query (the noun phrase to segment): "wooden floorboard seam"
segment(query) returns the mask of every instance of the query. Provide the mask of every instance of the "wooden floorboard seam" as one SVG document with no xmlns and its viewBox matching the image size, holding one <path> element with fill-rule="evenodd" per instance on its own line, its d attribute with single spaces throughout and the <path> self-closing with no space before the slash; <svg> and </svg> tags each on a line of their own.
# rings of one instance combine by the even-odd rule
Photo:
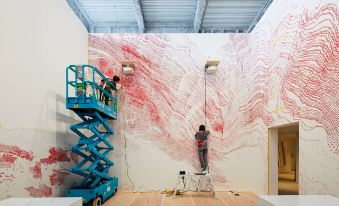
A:
<svg viewBox="0 0 339 206">
<path fill-rule="evenodd" d="M 251 202 L 255 201 L 250 197 L 249 196 L 249 195 L 245 193 L 241 193 L 241 195 L 246 197 L 250 202 Z"/>
<path fill-rule="evenodd" d="M 192 196 L 190 196 L 191 201 L 193 206 L 197 206 L 196 205 L 194 201 Z"/>
<path fill-rule="evenodd" d="M 130 203 L 129 204 L 128 206 L 131 206 L 132 204 L 139 195 L 141 193 L 137 193 Z"/>
<path fill-rule="evenodd" d="M 220 200 L 221 200 L 222 203 L 226 206 L 231 206 L 229 204 L 225 202 L 222 198 L 217 198 Z"/>
<path fill-rule="evenodd" d="M 174 199 L 173 196 L 167 196 L 166 194 L 156 193 L 120 193 L 105 203 L 104 206 L 204 206 L 208 205 L 215 206 L 257 206 L 257 198 L 256 194 L 252 193 L 246 193 L 241 192 L 238 196 L 223 192 L 217 192 L 215 199 L 210 194 L 206 193 L 188 193 L 182 196 L 179 196 Z"/>
<path fill-rule="evenodd" d="M 163 206 L 165 197 L 165 194 L 162 194 L 162 197 L 161 206 Z"/>
</svg>

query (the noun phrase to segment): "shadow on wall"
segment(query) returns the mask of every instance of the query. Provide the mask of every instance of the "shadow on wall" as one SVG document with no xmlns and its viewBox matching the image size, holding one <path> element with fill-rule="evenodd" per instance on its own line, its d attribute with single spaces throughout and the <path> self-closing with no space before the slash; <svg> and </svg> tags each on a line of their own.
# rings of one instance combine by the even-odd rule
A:
<svg viewBox="0 0 339 206">
<path fill-rule="evenodd" d="M 48 130 L 52 130 L 52 132 L 41 139 L 33 139 L 36 141 L 42 141 L 45 143 L 36 142 L 36 145 L 40 145 L 42 147 L 33 149 L 33 151 L 40 150 L 47 151 L 49 152 L 49 156 L 46 161 L 45 166 L 47 170 L 43 176 L 49 175 L 51 181 L 45 185 L 49 186 L 50 183 L 52 187 L 52 196 L 63 196 L 64 190 L 69 188 L 73 184 L 79 181 L 79 177 L 68 172 L 69 169 L 73 167 L 79 158 L 67 149 L 76 142 L 80 138 L 69 129 L 70 125 L 80 122 L 79 118 L 77 118 L 74 112 L 66 109 L 66 98 L 63 96 L 49 89 L 43 100 L 39 118 L 37 125 Z M 42 125 L 39 125 L 40 121 Z"/>
<path fill-rule="evenodd" d="M 79 182 L 79 178 L 67 171 L 80 159 L 68 150 L 69 146 L 78 140 L 78 136 L 74 134 L 68 129 L 71 123 L 80 122 L 71 111 L 67 111 L 65 107 L 65 97 L 62 96 L 52 91 L 48 91 L 41 101 L 41 106 L 35 118 L 35 125 L 26 128 L 22 127 L 11 129 L 4 128 L 4 138 L 8 135 L 13 135 L 10 142 L 0 142 L 0 174 L 1 190 L 6 192 L 0 194 L 0 199 L 16 196 L 46 197 L 55 196 L 63 196 L 65 189 L 75 182 Z M 23 118 L 34 119 L 31 117 L 27 117 L 23 116 Z"/>
<path fill-rule="evenodd" d="M 69 130 L 70 125 L 80 122 L 79 118 L 77 118 L 74 112 L 66 109 L 66 99 L 65 97 L 58 94 L 55 94 L 56 105 L 55 106 L 55 111 L 51 111 L 51 112 L 55 112 L 56 116 L 56 131 L 66 131 L 64 132 L 57 132 L 56 135 L 56 139 L 57 145 L 62 146 L 60 145 L 69 146 L 73 144 L 77 141 L 79 137 Z"/>
<path fill-rule="evenodd" d="M 81 120 L 71 111 L 66 109 L 66 101 L 65 97 L 49 89 L 42 101 L 42 106 L 40 110 L 39 118 L 36 122 L 36 128 L 41 128 L 42 130 L 46 130 L 52 132 L 52 130 L 55 135 L 55 143 L 49 141 L 46 143 L 50 143 L 53 145 L 61 147 L 67 147 L 72 144 L 77 140 L 77 136 L 70 131 L 69 128 L 71 124 L 77 123 Z"/>
</svg>

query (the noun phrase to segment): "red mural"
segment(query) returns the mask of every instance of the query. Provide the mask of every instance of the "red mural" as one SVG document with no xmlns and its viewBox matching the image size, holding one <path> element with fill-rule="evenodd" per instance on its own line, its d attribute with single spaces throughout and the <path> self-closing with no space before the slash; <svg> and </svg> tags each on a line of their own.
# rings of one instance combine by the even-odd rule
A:
<svg viewBox="0 0 339 206">
<path fill-rule="evenodd" d="M 339 12 L 334 4 L 329 4 L 310 14 L 306 9 L 303 14 L 297 18 L 297 24 L 298 28 L 295 39 L 292 43 L 293 51 L 288 55 L 289 62 L 287 69 L 281 83 L 281 95 L 285 106 L 287 107 L 294 117 L 317 121 L 320 127 L 324 128 L 328 135 L 328 143 L 330 150 L 339 155 L 339 129 L 338 125 L 339 121 L 339 110 L 338 112 L 339 103 L 338 99 L 339 85 Z M 293 99 L 290 95 L 293 94 Z"/>
<path fill-rule="evenodd" d="M 15 162 L 17 159 L 18 158 L 25 159 L 29 161 L 31 161 L 33 160 L 33 156 L 32 152 L 30 152 L 23 150 L 16 146 L 12 146 L 1 144 L 0 145 L 0 167 L 12 167 Z"/>
<path fill-rule="evenodd" d="M 70 151 L 66 149 L 51 147 L 49 150 L 50 155 L 46 158 L 43 158 L 39 161 L 43 164 L 53 164 L 57 162 L 70 162 L 71 160 L 71 158 L 69 156 Z"/>
<path fill-rule="evenodd" d="M 51 175 L 50 176 L 50 182 L 52 186 L 55 185 L 62 185 L 69 174 L 69 172 L 68 171 L 63 169 L 61 170 L 53 169 L 53 171 Z"/>
<path fill-rule="evenodd" d="M 0 183 L 11 183 L 15 182 L 17 177 L 13 175 L 13 171 L 9 168 L 13 168 L 17 163 L 19 158 L 22 165 L 22 161 L 26 162 L 30 165 L 33 165 L 28 169 L 32 175 L 33 179 L 42 179 L 44 175 L 49 176 L 50 183 L 49 181 L 50 186 L 47 184 L 41 184 L 37 187 L 31 186 L 24 189 L 28 191 L 29 195 L 33 197 L 50 197 L 53 193 L 52 186 L 58 185 L 62 185 L 65 181 L 69 174 L 68 170 L 62 169 L 51 169 L 53 164 L 58 168 L 60 163 L 72 163 L 79 161 L 70 151 L 64 148 L 52 147 L 49 150 L 49 155 L 45 158 L 38 159 L 34 156 L 32 152 L 27 151 L 15 146 L 0 144 Z M 16 172 L 24 173 L 24 169 L 21 167 L 16 167 Z M 42 171 L 42 167 L 44 168 Z"/>
<path fill-rule="evenodd" d="M 40 179 L 42 178 L 41 163 L 42 162 L 36 162 L 35 166 L 33 168 L 32 166 L 30 170 L 33 176 L 33 178 Z"/>
<path fill-rule="evenodd" d="M 52 195 L 52 188 L 46 185 L 42 184 L 40 184 L 38 188 L 30 187 L 24 188 L 30 193 L 28 194 L 32 197 L 51 197 Z"/>
<path fill-rule="evenodd" d="M 339 89 L 338 42 L 338 12 L 336 5 L 328 4 L 320 7 L 311 13 L 305 10 L 303 14 L 287 14 L 277 26 L 272 27 L 268 21 L 261 22 L 251 35 L 241 34 L 230 35 L 230 42 L 226 40 L 219 69 L 223 71 L 212 77 L 207 77 L 207 126 L 211 130 L 210 165 L 218 177 L 218 182 L 225 182 L 226 178 L 220 174 L 216 161 L 226 159 L 228 154 L 244 147 L 256 147 L 265 148 L 267 127 L 271 126 L 276 120 L 269 105 L 273 98 L 281 98 L 283 108 L 296 120 L 303 119 L 314 120 L 328 132 L 329 148 L 338 155 L 338 93 Z M 135 63 L 135 74 L 131 76 L 123 76 L 122 81 L 124 88 L 121 94 L 120 107 L 124 107 L 126 131 L 142 134 L 142 138 L 155 142 L 160 148 L 174 159 L 185 161 L 198 169 L 197 159 L 193 135 L 199 124 L 204 124 L 204 75 L 200 67 L 199 52 L 196 46 L 189 41 L 189 35 L 180 35 L 184 41 L 181 45 L 171 40 L 171 35 L 105 34 L 91 34 L 90 39 L 90 63 L 100 67 L 104 73 L 110 77 L 116 74 L 121 76 L 120 60 L 128 59 Z M 261 133 L 260 139 L 242 138 Z M 280 97 L 274 96 L 278 86 Z"/>
<path fill-rule="evenodd" d="M 195 128 L 190 128 L 192 134 L 187 134 L 185 124 L 179 125 L 181 136 L 173 138 L 168 120 L 171 114 L 175 114 L 177 120 L 182 122 L 186 121 L 185 109 L 182 105 L 190 106 L 191 103 L 185 104 L 185 101 L 190 101 L 191 95 L 189 90 L 184 90 L 183 93 L 175 93 L 179 84 L 182 80 L 181 75 L 187 71 L 188 84 L 193 88 L 201 77 L 197 75 L 191 75 L 191 72 L 185 68 L 186 63 L 182 65 L 172 59 L 166 58 L 166 54 L 177 49 L 184 50 L 188 48 L 174 48 L 167 40 L 167 35 L 113 35 L 102 35 L 92 35 L 90 39 L 91 47 L 97 50 L 90 50 L 90 55 L 99 56 L 99 59 L 93 59 L 91 64 L 99 66 L 100 59 L 104 59 L 111 68 L 119 68 L 121 70 L 120 61 L 125 59 L 132 60 L 137 68 L 134 75 L 130 76 L 123 76 L 122 83 L 124 87 L 123 96 L 120 101 L 124 105 L 129 105 L 124 110 L 126 113 L 128 130 L 140 131 L 151 140 L 157 142 L 174 158 L 191 161 L 196 160 L 195 152 L 187 153 L 187 148 L 194 148 L 193 139 L 186 139 L 188 135 L 192 136 Z M 101 70 L 107 75 L 110 68 L 105 67 Z M 174 70 L 172 71 L 164 68 L 168 65 Z M 105 52 L 100 54 L 94 52 L 99 50 Z M 202 119 L 203 111 L 200 111 L 201 118 Z M 218 128 L 219 132 L 223 129 Z M 117 72 L 119 76 L 122 73 Z"/>
</svg>

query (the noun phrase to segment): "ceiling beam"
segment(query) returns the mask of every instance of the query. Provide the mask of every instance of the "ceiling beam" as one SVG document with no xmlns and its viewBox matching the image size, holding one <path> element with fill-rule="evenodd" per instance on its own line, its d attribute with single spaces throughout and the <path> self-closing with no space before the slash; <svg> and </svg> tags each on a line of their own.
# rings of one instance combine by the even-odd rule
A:
<svg viewBox="0 0 339 206">
<path fill-rule="evenodd" d="M 128 22 L 124 23 L 120 22 L 94 22 L 92 25 L 92 33 L 136 33 L 140 32 L 138 25 L 136 22 Z"/>
<path fill-rule="evenodd" d="M 156 22 L 145 22 L 145 29 L 144 33 L 194 33 L 193 23 L 189 21 L 185 22 L 169 22 L 165 23 L 160 21 Z M 140 32 L 137 22 L 122 22 L 116 21 L 111 22 L 107 21 L 108 22 L 94 22 L 91 24 L 92 30 L 91 28 L 91 33 L 136 33 Z M 243 27 L 225 26 L 227 27 L 203 27 L 200 32 L 203 33 L 241 33 L 246 32 L 247 26 Z"/>
<path fill-rule="evenodd" d="M 166 22 L 168 23 L 160 22 L 146 22 L 146 33 L 193 33 L 194 31 L 193 26 L 191 21 L 184 22 L 180 22 L 175 21 L 171 22 Z"/>
<path fill-rule="evenodd" d="M 205 10 L 206 10 L 207 2 L 209 0 L 197 0 L 197 4 L 195 12 L 195 16 L 193 26 L 194 24 L 194 32 L 197 33 L 198 33 L 201 27 L 202 22 Z"/>
<path fill-rule="evenodd" d="M 172 22 L 168 23 L 160 22 L 146 22 L 145 25 L 145 29 L 144 33 L 193 33 L 194 31 L 193 27 L 192 22 Z M 124 22 L 126 23 L 118 22 L 93 22 L 92 27 L 92 33 L 135 33 L 140 32 L 138 25 L 136 22 Z"/>
<path fill-rule="evenodd" d="M 89 33 L 90 31 L 91 33 L 91 22 L 87 14 L 81 4 L 78 0 L 67 0 L 67 2 L 70 7 L 83 24 Z"/>
<path fill-rule="evenodd" d="M 144 21 L 143 13 L 141 5 L 141 1 L 139 0 L 132 0 L 134 7 L 136 18 L 140 32 L 144 33 L 145 32 L 145 28 Z"/>
<path fill-rule="evenodd" d="M 252 31 L 261 18 L 265 13 L 266 11 L 273 1 L 274 0 L 266 0 L 266 1 L 262 7 L 259 11 L 257 15 L 251 23 L 247 31 L 247 33 L 253 32 Z"/>
<path fill-rule="evenodd" d="M 244 33 L 245 30 L 246 32 L 247 26 L 246 28 L 238 27 L 203 27 L 201 31 L 201 33 Z"/>
</svg>

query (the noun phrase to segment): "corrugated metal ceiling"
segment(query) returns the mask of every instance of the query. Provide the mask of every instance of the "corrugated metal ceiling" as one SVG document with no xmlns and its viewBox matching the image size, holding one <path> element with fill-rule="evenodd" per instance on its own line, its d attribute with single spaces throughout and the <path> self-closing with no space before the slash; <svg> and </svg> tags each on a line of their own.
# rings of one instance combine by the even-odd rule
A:
<svg viewBox="0 0 339 206">
<path fill-rule="evenodd" d="M 134 8 L 132 2 L 129 0 L 79 0 L 79 2 L 82 6 L 84 10 L 87 14 L 90 19 L 90 21 L 94 23 L 97 22 L 136 22 L 135 16 L 134 13 Z"/>
<path fill-rule="evenodd" d="M 145 21 L 152 22 L 163 21 L 161 22 L 182 21 L 193 21 L 195 12 L 196 4 L 197 0 L 145 0 L 141 0 L 141 4 L 144 16 Z"/>
<path fill-rule="evenodd" d="M 89 32 L 187 32 L 246 32 L 251 25 L 256 23 L 271 2 L 271 0 L 66 0 L 71 7 L 88 28 Z M 201 11 L 197 13 L 197 9 Z"/>
<path fill-rule="evenodd" d="M 249 26 L 249 25 L 255 18 L 265 2 L 264 0 L 221 0 L 209 0 L 206 8 L 202 24 L 202 28 L 206 27 L 223 28 L 244 28 Z"/>
</svg>

